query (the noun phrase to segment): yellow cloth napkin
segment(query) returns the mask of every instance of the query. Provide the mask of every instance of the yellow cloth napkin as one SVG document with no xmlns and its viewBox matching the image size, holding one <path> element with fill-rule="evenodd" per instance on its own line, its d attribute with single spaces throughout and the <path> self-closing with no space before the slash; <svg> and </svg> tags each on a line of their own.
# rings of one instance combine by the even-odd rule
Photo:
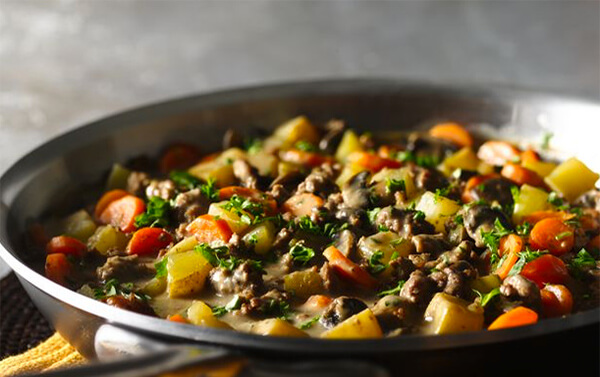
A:
<svg viewBox="0 0 600 377">
<path fill-rule="evenodd" d="M 57 333 L 55 334 L 37 346 L 19 355 L 9 357 L 0 361 L 0 376 L 13 376 L 25 373 L 29 373 L 40 372 L 60 368 L 69 367 L 81 364 L 85 362 L 85 358 L 78 353 L 72 346 Z"/>
</svg>

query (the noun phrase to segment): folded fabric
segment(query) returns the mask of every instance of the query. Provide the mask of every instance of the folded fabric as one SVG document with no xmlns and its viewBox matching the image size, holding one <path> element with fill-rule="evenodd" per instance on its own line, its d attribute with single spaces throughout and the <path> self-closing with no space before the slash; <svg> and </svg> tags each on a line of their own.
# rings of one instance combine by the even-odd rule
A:
<svg viewBox="0 0 600 377">
<path fill-rule="evenodd" d="M 85 362 L 85 358 L 81 355 L 65 340 L 57 333 L 56 333 L 37 346 L 19 355 L 12 356 L 0 361 L 0 375 L 5 376 L 13 376 L 25 373 L 41 372 L 59 368 L 71 367 Z"/>
</svg>

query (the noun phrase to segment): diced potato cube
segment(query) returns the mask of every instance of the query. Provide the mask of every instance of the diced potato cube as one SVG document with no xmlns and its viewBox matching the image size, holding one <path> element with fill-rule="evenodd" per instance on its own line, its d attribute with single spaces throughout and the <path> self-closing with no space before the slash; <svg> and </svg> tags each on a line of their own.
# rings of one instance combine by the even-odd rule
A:
<svg viewBox="0 0 600 377">
<path fill-rule="evenodd" d="M 426 320 L 425 332 L 429 334 L 448 334 L 480 330 L 483 328 L 484 318 L 484 312 L 482 307 L 476 304 L 473 304 L 459 298 L 440 292 L 435 295 L 429 304 L 425 312 L 425 322 Z"/>
<path fill-rule="evenodd" d="M 548 198 L 549 194 L 544 190 L 525 184 L 521 187 L 519 195 L 514 204 L 513 219 L 514 223 L 518 223 L 526 216 L 537 211 L 541 211 L 551 208 L 550 203 L 548 203 Z"/>
<path fill-rule="evenodd" d="M 274 131 L 273 136 L 283 142 L 283 147 L 285 148 L 293 146 L 300 141 L 305 141 L 313 144 L 317 144 L 319 140 L 319 133 L 314 125 L 313 126 L 305 116 L 299 116 L 289 120 L 280 126 Z"/>
<path fill-rule="evenodd" d="M 492 174 L 494 171 L 494 166 L 481 161 L 477 168 L 477 172 L 482 175 Z"/>
<path fill-rule="evenodd" d="M 162 278 L 153 278 L 145 284 L 142 290 L 143 293 L 153 297 L 157 296 L 161 294 L 166 290 L 167 284 L 166 279 Z"/>
<path fill-rule="evenodd" d="M 240 210 L 240 215 L 232 211 L 229 211 L 222 207 L 229 202 L 225 201 L 216 203 L 212 203 L 209 207 L 208 214 L 214 216 L 227 222 L 229 226 L 233 232 L 239 234 L 245 231 L 249 227 L 250 223 L 251 215 L 244 211 Z"/>
<path fill-rule="evenodd" d="M 574 157 L 563 162 L 550 173 L 544 180 L 552 189 L 560 194 L 569 201 L 577 199 L 580 195 L 593 188 L 600 175 L 592 171 L 581 161 Z"/>
<path fill-rule="evenodd" d="M 167 252 L 167 254 L 173 254 L 180 253 L 194 249 L 194 247 L 198 244 L 198 240 L 195 236 L 192 236 L 185 238 L 170 248 Z"/>
<path fill-rule="evenodd" d="M 344 162 L 346 160 L 347 156 L 354 152 L 363 150 L 362 144 L 360 143 L 359 138 L 354 131 L 350 130 L 346 130 L 335 153 L 335 159 L 340 162 Z"/>
<path fill-rule="evenodd" d="M 216 328 L 227 329 L 232 329 L 232 327 L 225 322 L 218 319 L 213 315 L 212 310 L 207 304 L 202 301 L 195 300 L 189 308 L 188 307 L 187 313 L 188 319 L 192 324 L 200 326 Z"/>
<path fill-rule="evenodd" d="M 275 237 L 275 227 L 270 221 L 266 221 L 253 227 L 246 233 L 242 239 L 247 245 L 253 247 L 254 251 L 258 254 L 264 255 L 269 252 L 274 241 Z"/>
<path fill-rule="evenodd" d="M 113 164 L 111 171 L 107 180 L 107 185 L 106 183 L 107 190 L 118 189 L 126 189 L 127 185 L 127 181 L 129 176 L 131 172 L 130 170 L 125 168 L 119 164 Z"/>
<path fill-rule="evenodd" d="M 524 167 L 535 172 L 542 177 L 548 176 L 558 165 L 550 162 L 538 161 L 529 160 L 522 163 L 523 167 Z"/>
<path fill-rule="evenodd" d="M 214 179 L 217 186 L 222 187 L 228 186 L 234 184 L 235 180 L 235 176 L 233 174 L 233 169 L 231 164 L 224 163 L 218 159 L 206 162 L 201 162 L 189 169 L 188 172 L 192 175 L 207 181 L 210 179 Z"/>
<path fill-rule="evenodd" d="M 379 232 L 367 237 L 361 238 L 358 244 L 358 249 L 361 256 L 365 259 L 370 259 L 373 254 L 378 251 L 382 251 L 383 255 L 381 261 L 383 263 L 388 263 L 394 253 L 401 257 L 407 257 L 413 250 L 413 243 L 393 232 L 387 232 Z"/>
<path fill-rule="evenodd" d="M 372 183 L 376 183 L 375 187 L 375 191 L 381 194 L 385 193 L 387 181 L 392 179 L 404 181 L 405 190 L 407 199 L 411 199 L 416 195 L 417 191 L 414 182 L 414 174 L 407 168 L 394 169 L 384 168 L 373 176 L 371 180 Z"/>
<path fill-rule="evenodd" d="M 501 280 L 498 275 L 492 274 L 490 275 L 482 276 L 472 281 L 471 288 L 476 290 L 483 294 L 489 293 L 491 291 L 495 288 L 499 287 L 501 284 Z"/>
<path fill-rule="evenodd" d="M 207 277 L 213 266 L 199 253 L 191 249 L 190 251 L 167 255 L 167 286 L 169 297 L 173 298 L 177 297 L 181 297 L 200 292 L 203 288 Z"/>
<path fill-rule="evenodd" d="M 257 152 L 259 153 L 248 155 L 247 158 L 248 162 L 257 169 L 260 175 L 267 176 L 275 177 L 278 173 L 278 166 L 279 160 L 274 155 L 262 152 Z"/>
<path fill-rule="evenodd" d="M 63 221 L 64 234 L 75 238 L 83 242 L 87 242 L 88 238 L 93 235 L 97 227 L 94 221 L 90 215 L 84 210 L 80 210 L 69 216 Z"/>
<path fill-rule="evenodd" d="M 315 268 L 302 271 L 298 271 L 285 275 L 284 280 L 284 290 L 300 298 L 307 298 L 312 295 L 323 291 L 323 280 Z"/>
<path fill-rule="evenodd" d="M 277 318 L 272 318 L 270 319 L 263 320 L 255 324 L 252 328 L 252 332 L 260 335 L 269 336 L 297 337 L 308 337 L 308 334 L 301 330 L 295 327 L 289 323 L 281 319 Z"/>
<path fill-rule="evenodd" d="M 361 312 L 352 316 L 329 330 L 321 334 L 321 338 L 338 339 L 352 339 L 375 338 L 379 338 L 383 336 L 381 328 L 376 318 L 370 309 L 366 309 Z"/>
<path fill-rule="evenodd" d="M 441 166 L 441 170 L 445 172 L 447 175 L 451 174 L 454 170 L 458 169 L 462 169 L 474 171 L 478 169 L 480 162 L 475 153 L 470 147 L 464 147 L 447 158 L 442 162 Z"/>
<path fill-rule="evenodd" d="M 98 227 L 93 235 L 88 240 L 88 249 L 97 250 L 101 255 L 106 255 L 109 249 L 114 248 L 121 251 L 125 250 L 129 240 L 127 236 L 119 230 L 112 226 L 108 225 Z"/>
<path fill-rule="evenodd" d="M 336 183 L 341 189 L 347 181 L 355 175 L 366 169 L 358 164 L 354 164 L 350 163 L 345 165 L 340 174 L 336 180 Z"/>
<path fill-rule="evenodd" d="M 421 197 L 416 207 L 416 209 L 423 212 L 427 221 L 434 225 L 437 232 L 445 232 L 445 222 L 451 217 L 461 208 L 460 204 L 452 200 L 442 196 L 437 196 L 431 192 L 425 192 Z"/>
</svg>

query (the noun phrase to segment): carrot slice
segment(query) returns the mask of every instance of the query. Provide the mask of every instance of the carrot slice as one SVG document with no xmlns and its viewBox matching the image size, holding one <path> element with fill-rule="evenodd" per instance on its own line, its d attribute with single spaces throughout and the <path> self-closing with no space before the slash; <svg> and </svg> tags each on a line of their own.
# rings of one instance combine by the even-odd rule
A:
<svg viewBox="0 0 600 377">
<path fill-rule="evenodd" d="M 46 245 L 46 252 L 49 254 L 60 253 L 68 255 L 81 256 L 85 252 L 87 248 L 85 244 L 78 240 L 72 237 L 61 235 L 52 238 Z"/>
<path fill-rule="evenodd" d="M 557 219 L 564 222 L 573 218 L 577 215 L 561 211 L 545 210 L 547 211 L 537 211 L 530 214 L 526 216 L 524 216 L 523 220 L 528 222 L 533 225 L 534 225 L 543 220 L 552 218 Z"/>
<path fill-rule="evenodd" d="M 172 236 L 167 232 L 160 228 L 153 228 L 147 227 L 136 230 L 128 244 L 127 249 L 128 254 L 146 255 L 157 254 L 162 249 L 168 246 L 173 240 Z"/>
<path fill-rule="evenodd" d="M 573 298 L 569 289 L 563 285 L 559 284 L 548 284 L 541 289 L 542 309 L 543 314 L 547 317 L 557 317 L 569 314 L 572 312 L 573 304 Z"/>
<path fill-rule="evenodd" d="M 290 149 L 292 150 L 282 151 L 279 155 L 281 160 L 286 162 L 313 167 L 319 166 L 325 163 L 329 163 L 333 162 L 333 158 L 317 153 L 304 151 L 295 149 Z"/>
<path fill-rule="evenodd" d="M 112 225 L 120 229 L 124 232 L 131 232 L 135 230 L 135 217 L 145 212 L 145 204 L 143 200 L 132 195 L 128 195 L 119 199 L 112 201 L 104 210 L 99 217 L 99 220 L 103 223 Z"/>
<path fill-rule="evenodd" d="M 255 189 L 238 186 L 227 186 L 219 190 L 219 201 L 227 200 L 236 195 L 262 204 L 266 213 L 270 215 L 277 212 L 277 203 L 274 199 L 270 197 L 265 193 L 259 190 Z"/>
<path fill-rule="evenodd" d="M 314 310 L 323 309 L 329 305 L 333 300 L 329 297 L 324 295 L 311 295 L 306 301 L 303 305 L 305 308 Z"/>
<path fill-rule="evenodd" d="M 130 194 L 126 191 L 121 189 L 114 189 L 116 190 L 111 190 L 107 192 L 101 197 L 97 203 L 94 211 L 96 218 L 99 218 L 104 211 L 108 206 L 112 202 Z"/>
<path fill-rule="evenodd" d="M 523 249 L 523 243 L 522 238 L 514 234 L 510 234 L 505 236 L 500 239 L 499 248 L 499 254 L 502 256 L 506 255 L 506 257 L 501 265 L 498 266 L 494 274 L 498 275 L 503 281 L 507 277 L 510 271 L 519 258 L 518 253 Z"/>
<path fill-rule="evenodd" d="M 436 125 L 429 130 L 429 134 L 434 137 L 446 140 L 451 142 L 459 146 L 464 147 L 469 147 L 473 145 L 473 141 L 472 137 L 468 131 L 462 126 L 456 123 L 449 122 L 447 123 L 441 123 Z"/>
<path fill-rule="evenodd" d="M 538 314 L 534 311 L 528 308 L 521 306 L 519 306 L 512 309 L 496 318 L 488 328 L 488 330 L 494 330 L 515 327 L 533 324 L 537 322 L 538 318 Z"/>
<path fill-rule="evenodd" d="M 529 241 L 532 248 L 539 250 L 546 250 L 555 255 L 561 255 L 569 251 L 573 248 L 575 239 L 574 230 L 559 219 L 555 218 L 548 218 L 537 222 L 531 231 Z"/>
<path fill-rule="evenodd" d="M 188 168 L 200 160 L 200 152 L 195 146 L 182 143 L 177 143 L 168 147 L 161 157 L 159 163 L 159 168 L 162 173 L 168 173 L 173 170 L 182 170 Z"/>
<path fill-rule="evenodd" d="M 399 148 L 397 147 L 392 146 L 388 145 L 383 145 L 378 148 L 377 155 L 382 158 L 389 159 L 390 159 L 398 152 Z"/>
<path fill-rule="evenodd" d="M 170 315 L 166 318 L 170 321 L 182 323 L 189 324 L 189 322 L 186 318 L 179 314 L 174 314 L 176 315 Z"/>
<path fill-rule="evenodd" d="M 295 195 L 290 198 L 283 204 L 282 208 L 285 212 L 289 212 L 298 217 L 307 216 L 311 214 L 314 208 L 319 208 L 323 206 L 324 202 L 322 198 L 313 194 L 309 193 L 304 193 Z"/>
<path fill-rule="evenodd" d="M 351 153 L 347 158 L 347 161 L 352 164 L 355 164 L 373 172 L 376 172 L 385 168 L 398 168 L 402 165 L 399 161 L 391 159 L 379 157 L 378 155 L 372 153 L 361 151 Z"/>
<path fill-rule="evenodd" d="M 520 158 L 522 163 L 529 162 L 536 162 L 541 160 L 538 153 L 531 149 L 527 149 L 521 153 Z"/>
<path fill-rule="evenodd" d="M 329 246 L 323 253 L 323 254 L 333 268 L 342 276 L 355 283 L 369 288 L 373 288 L 377 286 L 377 281 L 366 271 L 345 256 L 334 246 Z"/>
<path fill-rule="evenodd" d="M 569 279 L 569 273 L 567 268 L 563 261 L 559 258 L 550 254 L 545 254 L 525 264 L 519 274 L 532 281 L 538 285 L 538 287 L 543 288 L 545 284 L 562 284 Z"/>
<path fill-rule="evenodd" d="M 228 242 L 233 233 L 226 221 L 221 219 L 218 219 L 211 215 L 206 214 L 198 217 L 193 221 L 187 225 L 186 230 L 189 234 L 194 234 L 200 243 L 211 243 L 215 241 L 219 241 L 224 243 Z"/>
<path fill-rule="evenodd" d="M 480 146 L 477 154 L 478 158 L 491 165 L 501 166 L 509 162 L 514 162 L 519 160 L 520 156 L 520 151 L 510 143 L 503 141 L 488 141 Z"/>
<path fill-rule="evenodd" d="M 511 180 L 516 183 L 520 186 L 527 184 L 538 187 L 546 187 L 542 177 L 540 177 L 537 173 L 522 166 L 512 163 L 506 163 L 500 172 L 502 176 Z"/>
<path fill-rule="evenodd" d="M 61 253 L 53 253 L 46 256 L 45 273 L 46 277 L 55 282 L 62 285 L 66 285 L 66 279 L 70 273 L 71 270 L 71 266 L 66 255 Z"/>
</svg>

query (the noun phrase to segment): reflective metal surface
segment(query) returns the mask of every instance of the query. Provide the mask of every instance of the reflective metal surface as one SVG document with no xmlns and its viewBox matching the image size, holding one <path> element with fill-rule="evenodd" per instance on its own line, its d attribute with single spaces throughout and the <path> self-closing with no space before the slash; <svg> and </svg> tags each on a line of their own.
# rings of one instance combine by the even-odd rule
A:
<svg viewBox="0 0 600 377">
<path fill-rule="evenodd" d="M 301 355 L 305 357 L 346 357 L 353 354 L 376 358 L 391 354 L 410 357 L 416 352 L 441 350 L 449 354 L 458 347 L 471 347 L 542 336 L 598 324 L 599 310 L 575 314 L 566 318 L 546 320 L 532 326 L 489 332 L 484 331 L 444 336 L 423 336 L 415 335 L 375 340 L 328 341 L 319 339 L 295 339 L 271 338 L 170 322 L 114 308 L 57 285 L 36 272 L 44 258 L 23 247 L 21 236 L 27 222 L 42 215 L 64 196 L 100 181 L 112 163 L 142 154 L 153 154 L 170 141 L 183 140 L 201 145 L 206 152 L 220 149 L 222 135 L 227 128 L 243 128 L 250 125 L 270 130 L 293 115 L 304 114 L 318 122 L 336 118 L 343 119 L 358 130 L 381 131 L 425 127 L 435 120 L 453 120 L 464 124 L 475 132 L 494 134 L 521 142 L 539 142 L 543 133 L 552 132 L 556 155 L 577 155 L 596 170 L 600 170 L 600 156 L 597 151 L 600 134 L 600 105 L 589 102 L 512 90 L 428 85 L 383 79 L 367 79 L 294 83 L 227 91 L 185 98 L 142 108 L 109 117 L 82 127 L 50 141 L 20 160 L 1 177 L 0 182 L 2 188 L 0 214 L 0 256 L 11 266 L 38 307 L 61 334 L 86 356 L 95 357 L 94 341 L 97 329 L 107 322 L 158 339 L 163 343 L 196 342 L 233 347 L 250 353 L 263 354 Z"/>
</svg>

